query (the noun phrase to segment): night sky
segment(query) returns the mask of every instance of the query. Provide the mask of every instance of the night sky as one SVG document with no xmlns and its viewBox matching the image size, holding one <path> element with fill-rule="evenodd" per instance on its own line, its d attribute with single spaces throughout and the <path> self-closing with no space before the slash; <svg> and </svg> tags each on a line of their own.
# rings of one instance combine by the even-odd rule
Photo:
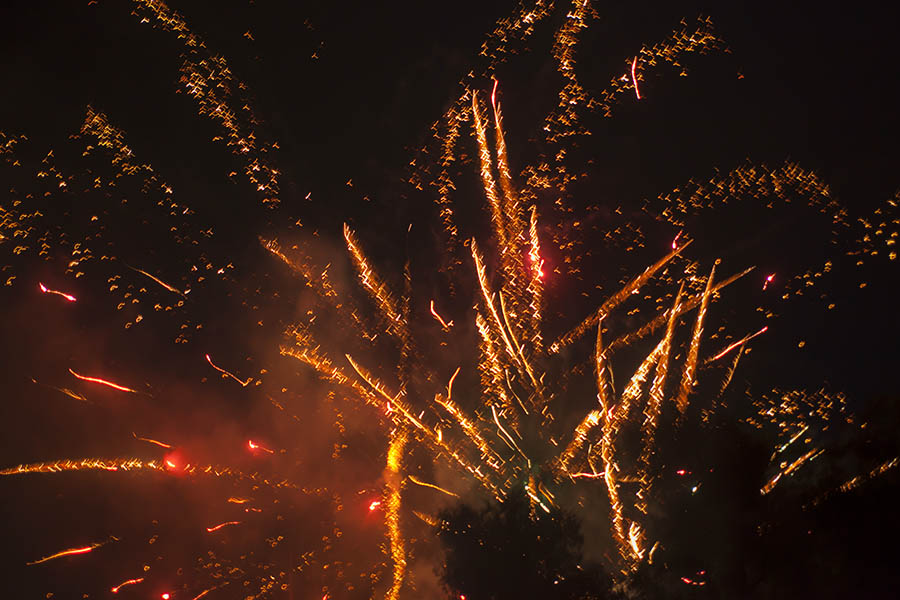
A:
<svg viewBox="0 0 900 600">
<path fill-rule="evenodd" d="M 175 34 L 143 19 L 141 2 L 9 2 L 0 9 L 6 32 L 0 43 L 0 182 L 0 284 L 2 352 L 0 467 L 86 457 L 170 460 L 169 473 L 88 472 L 0 477 L 3 588 L 15 598 L 108 598 L 115 584 L 142 577 L 115 597 L 192 599 L 208 588 L 208 597 L 384 598 L 392 577 L 381 505 L 395 475 L 386 470 L 387 420 L 278 352 L 288 329 L 318 306 L 310 285 L 264 248 L 267 240 L 294 245 L 352 295 L 362 317 L 374 319 L 346 253 L 341 226 L 349 223 L 389 285 L 400 295 L 409 260 L 412 324 L 422 332 L 421 361 L 445 380 L 463 363 L 459 386 L 477 395 L 476 336 L 470 313 L 479 296 L 472 281 L 453 285 L 432 181 L 442 149 L 433 128 L 469 86 L 487 100 L 494 84 L 478 51 L 491 30 L 520 6 L 513 2 L 395 3 L 168 2 L 205 46 L 191 51 Z M 584 111 L 589 136 L 575 136 L 564 161 L 578 177 L 565 196 L 573 212 L 556 214 L 552 190 L 535 195 L 547 268 L 547 340 L 565 333 L 628 280 L 670 250 L 675 235 L 694 240 L 688 253 L 703 278 L 717 258 L 720 277 L 756 266 L 713 305 L 704 356 L 768 325 L 746 350 L 717 417 L 660 435 L 660 493 L 669 499 L 652 510 L 653 533 L 669 541 L 646 597 L 882 597 L 900 586 L 894 566 L 898 467 L 843 493 L 838 486 L 898 456 L 898 264 L 884 240 L 899 230 L 900 103 L 894 21 L 874 6 L 732 2 L 725 4 L 650 3 L 594 7 L 576 52 L 579 82 L 598 96 L 640 51 L 709 16 L 722 43 L 716 51 L 684 55 L 683 69 L 662 65 L 642 73 L 640 102 L 629 91 L 611 103 L 611 116 Z M 494 69 L 514 177 L 557 152 L 541 129 L 563 82 L 551 53 L 551 38 L 569 7 L 562 2 L 528 42 Z M 789 188 L 785 196 L 753 194 L 687 217 L 683 228 L 666 221 L 661 199 L 746 165 L 795 165 L 814 175 L 843 212 L 840 224 Z M 779 468 L 768 455 L 777 439 L 748 421 L 758 399 L 778 396 L 774 390 L 804 390 L 844 398 L 843 411 L 810 429 L 808 447 L 826 451 L 763 498 L 758 490 Z M 400 598 L 445 598 L 438 579 L 441 558 L 431 530 L 410 511 L 434 514 L 457 501 L 411 486 L 406 520 L 411 579 Z M 220 120 L 201 113 L 185 86 L 183 63 L 220 57 L 243 87 L 226 91 L 240 135 L 255 145 L 248 153 L 229 145 Z M 462 236 L 485 240 L 491 234 L 469 121 L 454 163 L 456 213 Z M 416 448 L 407 451 L 418 476 L 455 489 L 474 507 L 488 501 L 475 482 Z M 586 557 L 612 571 L 608 521 L 581 515 Z M 176 474 L 186 464 L 226 465 L 270 482 L 291 481 L 304 489 L 259 487 L 247 479 Z M 123 163 L 84 126 L 87 112 L 101 113 L 134 154 Z M 594 394 L 574 382 L 557 421 L 576 425 Z M 339 349 L 352 334 L 346 321 L 321 317 L 325 347 Z M 427 311 L 431 298 L 458 324 L 448 347 Z M 360 352 L 382 373 L 395 374 L 396 355 L 374 344 Z M 643 322 L 625 309 L 608 324 L 615 336 Z M 95 543 L 91 553 L 28 565 L 53 553 Z M 560 233 L 577 238 L 575 263 L 554 241 Z M 70 371 L 126 385 L 125 392 L 78 379 Z M 247 178 L 277 170 L 275 192 Z M 11 215 L 26 214 L 34 227 L 19 238 Z M 623 351 L 622 379 L 640 358 Z M 704 587 L 680 582 L 708 569 Z M 76 302 L 39 290 L 39 284 L 79 298 Z"/>
</svg>

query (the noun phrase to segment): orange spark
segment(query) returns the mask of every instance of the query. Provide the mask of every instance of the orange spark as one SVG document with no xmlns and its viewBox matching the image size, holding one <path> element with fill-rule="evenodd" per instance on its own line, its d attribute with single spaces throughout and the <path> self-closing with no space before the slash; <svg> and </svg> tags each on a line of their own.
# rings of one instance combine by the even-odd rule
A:
<svg viewBox="0 0 900 600">
<path fill-rule="evenodd" d="M 71 555 L 85 554 L 100 546 L 105 542 L 100 543 L 95 543 L 88 546 L 68 549 L 40 559 L 38 560 L 25 563 L 29 566 L 39 564 L 58 558 Z"/>
<path fill-rule="evenodd" d="M 169 600 L 171 596 L 170 597 L 170 593 L 166 592 L 161 594 L 161 599 L 164 600 Z"/>
<path fill-rule="evenodd" d="M 744 344 L 748 341 L 766 332 L 769 326 L 765 326 L 760 330 L 753 334 L 746 336 L 740 340 L 733 343 L 720 352 L 709 360 L 708 362 L 711 362 L 717 360 L 725 355 L 732 350 L 739 346 Z"/>
<path fill-rule="evenodd" d="M 683 232 L 683 230 L 680 230 L 675 237 L 672 242 L 671 246 L 672 250 L 678 249 L 677 248 L 677 243 L 679 239 Z"/>
<path fill-rule="evenodd" d="M 131 266 L 123 262 L 125 266 L 147 277 L 155 282 L 161 286 L 168 291 L 179 295 L 186 298 L 186 292 L 183 292 L 166 283 L 158 278 L 143 270 Z"/>
<path fill-rule="evenodd" d="M 245 380 L 240 379 L 230 372 L 223 369 L 214 364 L 208 353 L 204 356 L 211 366 L 225 376 L 230 377 L 240 384 L 242 387 L 246 387 L 252 380 L 252 378 L 248 378 Z"/>
<path fill-rule="evenodd" d="M 569 475 L 573 478 L 599 478 L 605 476 L 605 472 L 597 473 L 593 473 L 582 472 L 576 473 Z"/>
<path fill-rule="evenodd" d="M 274 455 L 274 451 L 253 441 L 254 440 L 248 440 L 248 448 L 251 450 L 261 450 Z"/>
<path fill-rule="evenodd" d="M 143 577 L 140 578 L 130 579 L 123 582 L 111 588 L 111 593 L 117 593 L 123 587 L 130 585 L 136 584 L 145 581 Z"/>
<path fill-rule="evenodd" d="M 414 483 L 421 486 L 431 488 L 453 497 L 459 497 L 457 494 L 433 484 L 421 481 L 416 478 L 412 475 L 408 475 L 408 479 Z"/>
<path fill-rule="evenodd" d="M 381 501 L 375 500 L 377 501 L 372 501 L 369 505 L 368 509 L 370 512 L 375 510 L 376 509 L 381 505 Z"/>
<path fill-rule="evenodd" d="M 241 504 L 247 503 L 251 501 L 247 498 L 229 497 L 227 501 L 230 503 Z"/>
<path fill-rule="evenodd" d="M 641 98 L 639 91 L 636 75 L 637 56 L 635 56 L 632 63 L 631 68 L 631 73 L 632 81 L 634 86 L 637 99 L 640 100 Z"/>
<path fill-rule="evenodd" d="M 140 441 L 143 441 L 154 444 L 163 448 L 167 449 L 171 449 L 173 447 L 170 445 L 160 441 L 148 438 L 138 436 L 133 432 L 134 438 Z"/>
<path fill-rule="evenodd" d="M 776 273 L 771 273 L 773 274 L 768 275 L 765 280 L 762 289 L 764 291 L 766 290 L 768 285 L 774 280 L 775 274 Z"/>
<path fill-rule="evenodd" d="M 74 302 L 78 300 L 74 296 L 55 290 L 50 289 L 46 287 L 41 283 L 39 281 L 39 285 L 41 292 L 49 294 L 53 294 L 58 295 L 64 298 L 70 302 Z"/>
<path fill-rule="evenodd" d="M 121 391 L 133 393 L 137 393 L 136 390 L 102 379 L 93 377 L 85 376 L 77 373 L 70 368 L 69 371 L 72 375 L 81 380 L 101 384 Z"/>
<path fill-rule="evenodd" d="M 430 312 L 439 323 L 444 331 L 449 331 L 453 324 L 452 319 L 448 324 L 436 311 L 434 305 L 434 300 L 431 300 L 430 305 Z"/>
<path fill-rule="evenodd" d="M 215 526 L 206 528 L 207 532 L 211 533 L 219 530 L 227 526 L 240 524 L 240 521 L 227 521 L 229 522 L 224 522 Z"/>
</svg>

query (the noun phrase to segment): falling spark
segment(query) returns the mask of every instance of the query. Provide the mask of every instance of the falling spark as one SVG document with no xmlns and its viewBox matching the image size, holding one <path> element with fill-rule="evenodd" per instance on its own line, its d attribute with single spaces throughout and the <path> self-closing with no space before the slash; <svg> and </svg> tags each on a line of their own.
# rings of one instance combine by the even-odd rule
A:
<svg viewBox="0 0 900 600">
<path fill-rule="evenodd" d="M 635 56 L 632 62 L 631 69 L 631 76 L 635 91 L 636 96 L 638 100 L 641 100 L 641 96 L 639 92 L 638 84 L 636 76 L 637 56 Z"/>
<path fill-rule="evenodd" d="M 773 281 L 775 277 L 775 273 L 771 273 L 773 274 L 768 275 L 765 279 L 762 289 L 764 291 L 766 290 L 768 285 Z"/>
<path fill-rule="evenodd" d="M 765 326 L 758 331 L 752 334 L 750 334 L 739 340 L 731 344 L 707 361 L 710 362 L 717 360 L 721 358 L 739 346 L 764 333 L 768 330 L 768 326 Z"/>
<path fill-rule="evenodd" d="M 133 432 L 133 437 L 138 440 L 150 443 L 166 449 L 171 449 L 172 447 L 171 445 L 160 441 L 149 438 L 142 437 L 138 436 Z"/>
<path fill-rule="evenodd" d="M 62 557 L 73 555 L 78 555 L 88 553 L 97 548 L 107 543 L 108 541 L 95 543 L 88 546 L 73 548 L 61 551 L 49 556 L 30 562 L 25 563 L 30 566 L 39 564 Z"/>
<path fill-rule="evenodd" d="M 683 230 L 679 230 L 672 242 L 671 245 L 672 250 L 678 249 L 677 248 L 677 244 L 679 239 L 683 232 Z"/>
<path fill-rule="evenodd" d="M 136 584 L 145 581 L 143 577 L 140 578 L 130 579 L 123 582 L 111 588 L 111 593 L 118 593 L 120 589 L 127 586 Z"/>
<path fill-rule="evenodd" d="M 137 393 L 136 390 L 120 385 L 110 381 L 99 378 L 86 376 L 77 373 L 70 368 L 69 371 L 72 375 L 81 380 L 96 383 L 110 387 L 117 390 L 132 393 Z"/>
<path fill-rule="evenodd" d="M 253 441 L 254 440 L 248 440 L 248 448 L 251 450 L 261 450 L 270 454 L 274 454 L 274 451 Z"/>
<path fill-rule="evenodd" d="M 417 485 L 434 489 L 447 495 L 454 497 L 460 497 L 455 493 L 450 491 L 431 483 L 423 482 L 419 480 L 412 475 L 408 475 L 408 479 Z"/>
<path fill-rule="evenodd" d="M 453 326 L 453 321 L 447 322 L 436 312 L 434 305 L 434 300 L 431 300 L 430 305 L 430 312 L 439 323 L 445 332 L 449 332 L 451 327 Z"/>
<path fill-rule="evenodd" d="M 380 507 L 382 503 L 381 504 L 381 500 L 371 501 L 367 509 L 371 512 L 375 510 Z"/>
<path fill-rule="evenodd" d="M 210 354 L 206 354 L 205 357 L 209 364 L 216 370 L 223 374 L 223 376 L 229 377 L 239 383 L 242 387 L 246 387 L 253 380 L 250 376 L 246 380 L 242 380 L 230 372 L 223 369 L 214 364 L 209 355 Z"/>
<path fill-rule="evenodd" d="M 207 532 L 211 533 L 219 530 L 223 528 L 228 526 L 237 525 L 241 523 L 240 521 L 230 521 L 224 522 L 219 524 L 212 527 L 206 527 Z"/>
<path fill-rule="evenodd" d="M 74 302 L 78 300 L 74 296 L 55 290 L 50 289 L 46 287 L 41 283 L 39 283 L 39 287 L 42 293 L 52 294 L 60 296 L 64 298 L 70 302 Z"/>
<path fill-rule="evenodd" d="M 147 272 L 141 269 L 139 269 L 123 263 L 127 267 L 147 277 L 153 281 L 161 286 L 168 291 L 176 294 L 181 296 L 186 299 L 187 296 L 187 292 L 183 292 L 166 283 L 158 278 Z"/>
</svg>

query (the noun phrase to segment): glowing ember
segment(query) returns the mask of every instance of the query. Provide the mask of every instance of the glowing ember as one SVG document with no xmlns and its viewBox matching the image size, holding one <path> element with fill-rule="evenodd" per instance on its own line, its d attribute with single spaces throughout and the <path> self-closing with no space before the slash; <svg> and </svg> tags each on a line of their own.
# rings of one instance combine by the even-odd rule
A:
<svg viewBox="0 0 900 600">
<path fill-rule="evenodd" d="M 130 579 L 123 582 L 111 588 L 111 593 L 118 593 L 120 589 L 127 586 L 136 584 L 145 581 L 143 577 L 140 578 Z"/>
<path fill-rule="evenodd" d="M 136 390 L 126 387 L 104 379 L 82 375 L 74 371 L 70 367 L 69 371 L 72 375 L 81 380 L 89 382 L 96 383 L 121 391 L 132 393 L 137 393 Z"/>
</svg>

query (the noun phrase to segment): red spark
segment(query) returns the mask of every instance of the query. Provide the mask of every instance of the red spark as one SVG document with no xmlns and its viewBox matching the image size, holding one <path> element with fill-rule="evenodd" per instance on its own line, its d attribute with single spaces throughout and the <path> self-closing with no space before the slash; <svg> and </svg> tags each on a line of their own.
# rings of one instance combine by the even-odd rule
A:
<svg viewBox="0 0 900 600">
<path fill-rule="evenodd" d="M 224 522 L 212 527 L 206 527 L 207 532 L 211 533 L 223 528 L 227 526 L 240 524 L 240 521 L 227 521 L 229 522 Z"/>
<path fill-rule="evenodd" d="M 121 588 L 130 585 L 136 584 L 145 581 L 143 577 L 140 578 L 130 579 L 123 582 L 114 587 L 110 588 L 112 593 L 118 593 Z"/>
<path fill-rule="evenodd" d="M 161 599 L 164 600 L 169 600 L 171 596 L 170 593 L 166 592 L 161 594 Z"/>
<path fill-rule="evenodd" d="M 683 230 L 680 230 L 677 234 L 675 238 L 673 240 L 671 246 L 673 250 L 677 249 L 677 243 L 679 239 L 683 232 Z"/>
<path fill-rule="evenodd" d="M 686 474 L 686 472 L 684 469 L 680 469 L 676 471 L 676 474 L 682 476 Z"/>
<path fill-rule="evenodd" d="M 74 302 L 78 300 L 74 296 L 55 290 L 49 289 L 39 282 L 39 287 L 41 292 L 51 294 L 58 295 L 64 298 L 70 302 Z"/>
<path fill-rule="evenodd" d="M 375 510 L 376 509 L 381 505 L 381 501 L 375 500 L 377 501 L 372 501 L 369 506 L 368 509 L 370 512 Z"/>
<path fill-rule="evenodd" d="M 137 393 L 135 390 L 100 378 L 85 376 L 77 373 L 70 368 L 69 371 L 72 375 L 79 379 L 86 381 L 100 384 L 122 391 L 132 393 Z"/>
<path fill-rule="evenodd" d="M 637 99 L 641 101 L 641 96 L 639 92 L 638 83 L 637 84 L 636 74 L 637 56 L 635 56 L 632 63 L 631 69 L 631 73 L 632 81 L 634 86 Z"/>
<path fill-rule="evenodd" d="M 764 292 L 766 290 L 768 285 L 774 280 L 775 274 L 774 272 L 766 277 L 762 288 Z"/>
</svg>

